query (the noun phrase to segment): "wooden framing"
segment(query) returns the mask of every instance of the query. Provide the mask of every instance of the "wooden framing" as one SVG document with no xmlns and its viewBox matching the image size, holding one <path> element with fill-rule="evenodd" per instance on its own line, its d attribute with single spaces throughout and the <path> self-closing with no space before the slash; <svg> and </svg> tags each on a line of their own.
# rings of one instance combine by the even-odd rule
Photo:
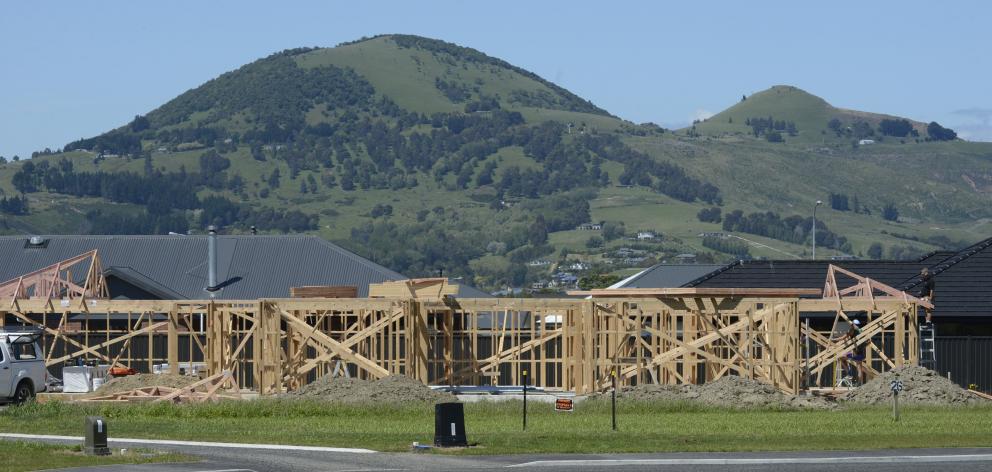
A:
<svg viewBox="0 0 992 472">
<path fill-rule="evenodd" d="M 802 327 L 803 337 L 809 340 L 810 351 L 804 360 L 804 372 L 811 377 L 808 381 L 810 386 L 824 387 L 825 378 L 832 388 L 836 388 L 837 384 L 834 373 L 840 370 L 843 359 L 858 345 L 865 344 L 866 358 L 862 365 L 870 377 L 897 367 L 908 365 L 917 365 L 919 361 L 918 315 L 919 308 L 933 309 L 933 305 L 928 301 L 830 264 L 821 300 L 802 300 L 802 310 L 810 312 L 834 312 L 833 321 L 829 331 L 817 331 L 806 326 Z M 856 318 L 861 322 L 860 333 L 853 339 L 845 339 L 842 331 Z M 845 288 L 840 284 L 845 280 L 849 281 Z"/>
<path fill-rule="evenodd" d="M 212 379 L 226 372 L 237 389 L 250 389 L 266 395 L 292 390 L 327 374 L 372 379 L 401 374 L 425 383 L 452 385 L 521 385 L 523 371 L 528 371 L 530 385 L 546 389 L 587 393 L 607 388 L 614 371 L 622 384 L 695 384 L 733 375 L 764 381 L 788 393 L 798 393 L 807 374 L 820 378 L 851 349 L 825 333 L 801 327 L 800 315 L 816 312 L 834 312 L 836 326 L 859 310 L 865 312 L 866 322 L 859 340 L 870 344 L 872 373 L 918 361 L 916 307 L 929 304 L 895 289 L 832 266 L 820 298 L 821 290 L 765 289 L 686 289 L 590 291 L 588 299 L 454 299 L 457 287 L 442 279 L 392 282 L 374 290 L 381 298 L 295 298 L 248 300 L 164 301 L 89 300 L 65 307 L 43 299 L 15 299 L 7 313 L 0 312 L 0 323 L 6 320 L 43 327 L 46 364 L 56 369 L 84 358 L 147 372 L 164 363 L 170 373 L 199 370 Z M 817 347 L 807 357 L 803 344 L 807 342 Z M 837 285 L 849 279 L 855 282 L 844 289 Z"/>
</svg>

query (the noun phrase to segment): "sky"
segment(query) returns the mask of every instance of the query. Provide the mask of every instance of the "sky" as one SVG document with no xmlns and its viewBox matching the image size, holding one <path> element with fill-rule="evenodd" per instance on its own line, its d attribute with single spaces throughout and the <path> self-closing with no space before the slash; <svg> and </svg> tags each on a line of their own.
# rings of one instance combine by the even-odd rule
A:
<svg viewBox="0 0 992 472">
<path fill-rule="evenodd" d="M 992 32 L 992 2 L 873 1 L 796 2 L 754 1 L 633 2 L 449 1 L 174 1 L 162 2 L 107 1 L 95 2 L 61 1 L 3 2 L 0 6 L 0 156 L 29 156 L 32 151 L 56 147 L 115 128 L 220 74 L 285 48 L 332 45 L 378 34 L 403 33 L 432 37 L 471 47 L 537 73 L 622 118 L 676 127 L 723 110 L 745 95 L 779 84 L 795 85 L 821 97 L 835 106 L 891 114 L 952 127 L 967 139 L 992 141 Z"/>
</svg>

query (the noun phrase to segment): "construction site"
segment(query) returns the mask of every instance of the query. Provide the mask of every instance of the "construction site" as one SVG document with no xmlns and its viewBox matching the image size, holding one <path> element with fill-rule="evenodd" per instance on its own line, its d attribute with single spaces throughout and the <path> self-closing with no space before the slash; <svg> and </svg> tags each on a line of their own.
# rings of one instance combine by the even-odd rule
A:
<svg viewBox="0 0 992 472">
<path fill-rule="evenodd" d="M 512 388 L 524 386 L 543 392 L 588 395 L 613 389 L 691 388 L 733 377 L 761 384 L 777 394 L 843 396 L 850 388 L 846 358 L 856 344 L 866 346 L 862 368 L 868 380 L 921 363 L 919 313 L 934 306 L 908 293 L 832 265 L 821 289 L 733 288 L 608 289 L 570 292 L 572 299 L 457 298 L 458 286 L 443 278 L 413 279 L 370 284 L 367 297 L 357 298 L 355 287 L 329 286 L 294 287 L 290 298 L 242 300 L 167 300 L 109 300 L 99 254 L 95 250 L 0 284 L 0 325 L 36 329 L 47 369 L 57 378 L 64 370 L 86 365 L 120 375 L 146 373 L 147 384 L 90 399 L 117 401 L 137 400 L 200 401 L 297 392 L 314 382 L 337 378 L 373 381 L 400 376 L 426 386 Z M 156 385 L 155 375 L 190 379 L 179 386 Z M 857 318 L 861 328 L 854 337 L 842 336 Z"/>
</svg>

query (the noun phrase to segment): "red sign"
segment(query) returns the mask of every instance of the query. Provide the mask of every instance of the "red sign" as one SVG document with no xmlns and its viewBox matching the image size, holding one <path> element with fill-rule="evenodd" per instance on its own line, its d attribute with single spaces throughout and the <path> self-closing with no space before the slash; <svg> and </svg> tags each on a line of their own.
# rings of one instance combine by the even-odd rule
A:
<svg viewBox="0 0 992 472">
<path fill-rule="evenodd" d="M 566 398 L 557 398 L 555 402 L 555 411 L 567 411 L 569 412 L 574 411 L 574 403 L 572 399 Z"/>
</svg>

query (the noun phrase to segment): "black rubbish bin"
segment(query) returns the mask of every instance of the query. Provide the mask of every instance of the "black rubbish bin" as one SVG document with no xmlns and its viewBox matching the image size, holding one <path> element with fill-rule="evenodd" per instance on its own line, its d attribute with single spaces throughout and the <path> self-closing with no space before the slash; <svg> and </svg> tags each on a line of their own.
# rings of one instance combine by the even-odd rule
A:
<svg viewBox="0 0 992 472">
<path fill-rule="evenodd" d="M 435 405 L 435 432 L 434 445 L 437 447 L 468 447 L 465 429 L 463 403 L 440 403 Z"/>
<path fill-rule="evenodd" d="M 101 417 L 93 416 L 87 416 L 84 421 L 85 433 L 84 439 L 83 452 L 88 455 L 110 455 L 107 438 L 107 428 L 105 420 Z"/>
</svg>

